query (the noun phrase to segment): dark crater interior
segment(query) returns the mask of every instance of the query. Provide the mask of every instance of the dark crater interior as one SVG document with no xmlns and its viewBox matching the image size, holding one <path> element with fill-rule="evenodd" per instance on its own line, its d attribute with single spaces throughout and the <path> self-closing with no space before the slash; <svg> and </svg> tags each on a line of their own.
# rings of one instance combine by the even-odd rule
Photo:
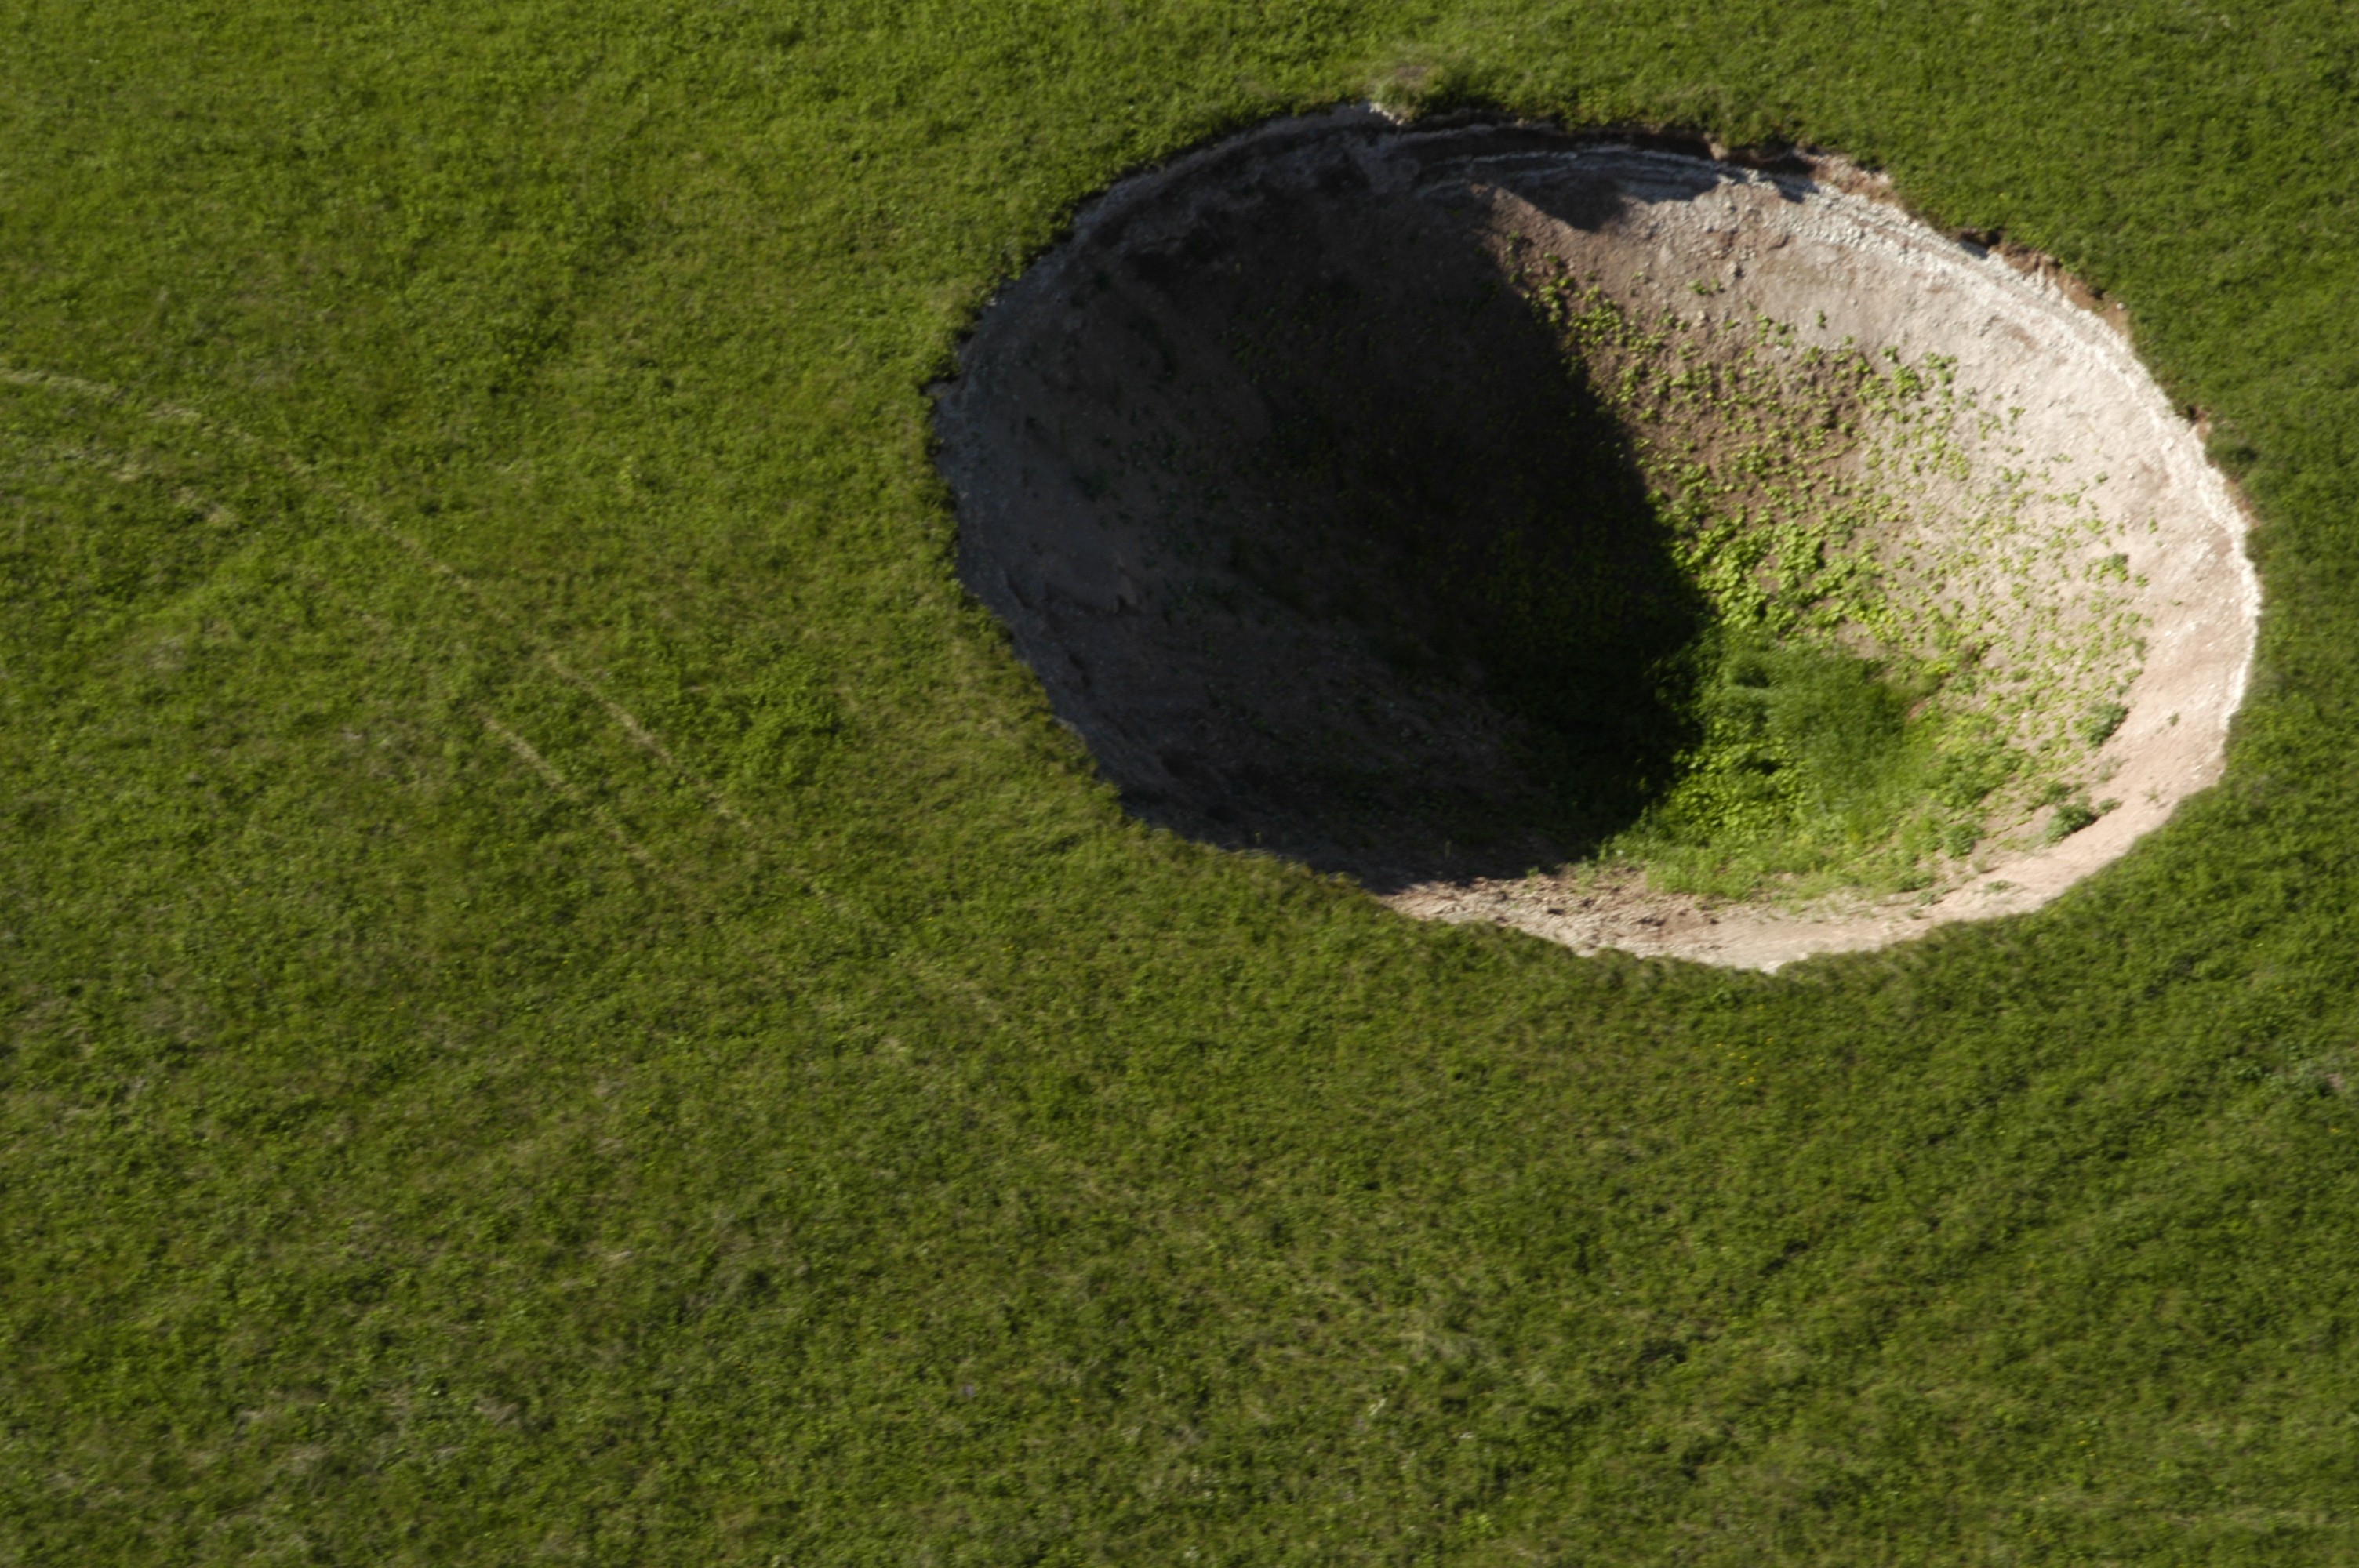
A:
<svg viewBox="0 0 2359 1568">
<path fill-rule="evenodd" d="M 1566 145 L 1545 133 L 1496 127 L 1408 139 L 1373 120 L 1274 126 L 1121 185 L 1083 213 L 1073 235 L 987 310 L 938 410 L 943 470 L 958 494 L 962 579 L 1003 621 L 1050 698 L 1137 815 L 1201 841 L 1278 852 L 1386 889 L 1435 878 L 1511 874 L 1575 857 L 1631 819 L 1666 782 L 1683 741 L 1679 691 L 1704 611 L 1677 569 L 1618 428 L 1584 387 L 1550 331 L 1516 288 L 1459 160 Z M 1603 221 L 1614 193 L 1571 181 L 1524 193 L 1576 226 Z"/>
</svg>

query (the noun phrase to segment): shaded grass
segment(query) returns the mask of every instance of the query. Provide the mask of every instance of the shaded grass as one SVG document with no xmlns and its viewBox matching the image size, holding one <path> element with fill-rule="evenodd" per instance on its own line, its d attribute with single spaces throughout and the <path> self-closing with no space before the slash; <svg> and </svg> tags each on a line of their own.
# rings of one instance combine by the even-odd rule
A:
<svg viewBox="0 0 2359 1568">
<path fill-rule="evenodd" d="M 269 8 L 20 9 L 0 63 L 0 358 L 196 406 L 309 470 L 209 436 L 175 458 L 254 530 L 201 546 L 168 495 L 8 460 L 53 526 L 11 533 L 0 1132 L 0 1541 L 27 1562 L 1029 1561 L 2343 1562 L 2352 1554 L 2353 901 L 2353 389 L 2350 18 L 2335 7 L 1508 8 L 1383 16 L 1341 6 L 620 11 L 520 5 L 339 20 Z M 1408 926 L 1335 884 L 1129 827 L 982 618 L 952 592 L 917 392 L 989 283 L 1122 167 L 1279 105 L 1353 93 L 1405 60 L 1451 89 L 1600 120 L 1626 113 L 1801 134 L 1882 161 L 1941 220 L 2004 227 L 2126 298 L 2167 383 L 2208 410 L 2256 502 L 2270 617 L 2230 777 L 2137 853 L 2045 914 L 1763 979 L 1570 955 L 1508 935 Z M 12 392 L 11 441 L 141 441 L 136 406 Z M 556 790 L 484 719 L 526 740 L 573 792 Z"/>
</svg>

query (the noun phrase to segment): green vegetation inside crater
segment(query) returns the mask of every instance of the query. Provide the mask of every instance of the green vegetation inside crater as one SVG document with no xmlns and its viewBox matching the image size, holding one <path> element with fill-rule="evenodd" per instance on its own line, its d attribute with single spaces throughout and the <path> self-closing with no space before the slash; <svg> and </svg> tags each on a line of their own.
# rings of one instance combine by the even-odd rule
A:
<svg viewBox="0 0 2359 1568">
<path fill-rule="evenodd" d="M 2083 715 L 2125 711 L 2114 698 L 2134 681 L 2137 617 L 2089 546 L 2115 535 L 2078 493 L 2063 497 L 2006 438 L 2009 422 L 1956 385 L 1952 362 L 1808 341 L 1792 323 L 1660 314 L 1645 319 L 1551 262 L 1525 262 L 1519 282 L 1614 421 L 1673 557 L 1707 608 L 1703 633 L 1659 669 L 1667 706 L 1688 738 L 1657 798 L 1603 849 L 1604 862 L 1644 867 L 1655 886 L 1733 898 L 1919 890 L 1957 879 L 1978 843 L 2036 808 L 2104 740 Z M 1997 445 L 1999 481 L 1973 492 L 1976 458 Z"/>
<path fill-rule="evenodd" d="M 1911 686 L 1886 664 L 1829 649 L 1722 633 L 1700 648 L 1704 674 L 1691 689 L 1699 739 L 1683 757 L 1680 776 L 1639 823 L 1608 846 L 1609 859 L 1645 867 L 1653 885 L 1735 899 L 1772 890 L 1804 898 L 1843 889 L 1885 892 L 1926 887 L 1939 867 L 1963 860 L 1985 836 L 1988 800 L 2021 771 L 2023 756 L 1971 715 L 1917 712 L 1936 690 L 1929 679 Z"/>
</svg>

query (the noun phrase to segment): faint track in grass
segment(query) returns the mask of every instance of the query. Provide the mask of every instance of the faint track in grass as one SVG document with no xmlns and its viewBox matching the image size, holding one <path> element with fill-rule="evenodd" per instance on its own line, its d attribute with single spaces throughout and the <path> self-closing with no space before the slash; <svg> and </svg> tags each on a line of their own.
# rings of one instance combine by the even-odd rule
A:
<svg viewBox="0 0 2359 1568">
<path fill-rule="evenodd" d="M 487 713 L 477 715 L 488 732 L 504 743 L 559 795 L 585 812 L 628 855 L 653 874 L 678 883 L 644 846 L 633 839 L 606 808 L 591 800 L 523 737 Z"/>
<path fill-rule="evenodd" d="M 115 406 L 157 422 L 184 426 L 215 437 L 239 448 L 321 492 L 350 520 L 401 548 L 431 574 L 468 599 L 480 612 L 514 633 L 555 675 L 590 697 L 633 742 L 665 763 L 699 790 L 718 816 L 743 824 L 745 818 L 712 782 L 684 762 L 634 714 L 596 682 L 571 667 L 546 641 L 493 599 L 480 584 L 433 554 L 419 539 L 393 524 L 310 460 L 282 451 L 245 429 L 182 406 L 151 401 L 123 389 L 79 377 L 0 365 L 0 383 L 65 394 Z"/>
<path fill-rule="evenodd" d="M 1004 1010 L 978 983 L 906 946 L 898 926 L 835 893 L 789 853 L 781 836 L 738 807 L 714 781 L 681 758 L 637 716 L 595 680 L 574 668 L 557 649 L 466 574 L 440 558 L 415 536 L 397 527 L 312 462 L 287 452 L 252 433 L 185 406 L 153 400 L 103 382 L 0 363 L 0 384 L 53 393 L 121 409 L 156 424 L 179 427 L 218 439 L 314 491 L 348 522 L 396 547 L 429 575 L 463 599 L 476 613 L 514 637 L 542 667 L 592 703 L 634 748 L 653 758 L 701 797 L 712 815 L 750 838 L 771 866 L 846 926 L 876 938 L 901 969 L 940 991 L 954 992 L 990 1024 L 1004 1022 Z M 511 726 L 477 704 L 462 704 L 489 737 L 523 762 L 548 787 L 588 816 L 634 863 L 692 903 L 702 903 L 689 881 L 671 870 L 614 814 Z M 337 600 L 381 641 L 393 645 L 393 629 L 321 574 L 302 573 L 311 589 Z"/>
</svg>

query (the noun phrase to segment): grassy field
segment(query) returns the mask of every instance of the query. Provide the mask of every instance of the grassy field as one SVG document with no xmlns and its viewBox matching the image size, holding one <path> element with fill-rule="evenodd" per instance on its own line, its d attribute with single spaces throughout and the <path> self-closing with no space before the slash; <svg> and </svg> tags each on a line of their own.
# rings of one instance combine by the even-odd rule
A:
<svg viewBox="0 0 2359 1568">
<path fill-rule="evenodd" d="M 517 0 L 399 8 L 16 0 L 0 26 L 0 1563 L 2331 1563 L 2359 1560 L 2359 838 L 2358 212 L 2359 12 L 2337 4 L 1447 5 Z M 1130 825 L 953 576 L 922 395 L 987 293 L 1111 178 L 1227 127 L 1369 93 L 1811 139 L 1882 165 L 1937 222 L 2006 230 L 2128 302 L 2143 350 L 2248 487 L 2268 614 L 2227 783 L 2043 915 L 1765 978 L 1571 954 L 1511 934 L 1411 925 L 1345 885 Z"/>
</svg>

